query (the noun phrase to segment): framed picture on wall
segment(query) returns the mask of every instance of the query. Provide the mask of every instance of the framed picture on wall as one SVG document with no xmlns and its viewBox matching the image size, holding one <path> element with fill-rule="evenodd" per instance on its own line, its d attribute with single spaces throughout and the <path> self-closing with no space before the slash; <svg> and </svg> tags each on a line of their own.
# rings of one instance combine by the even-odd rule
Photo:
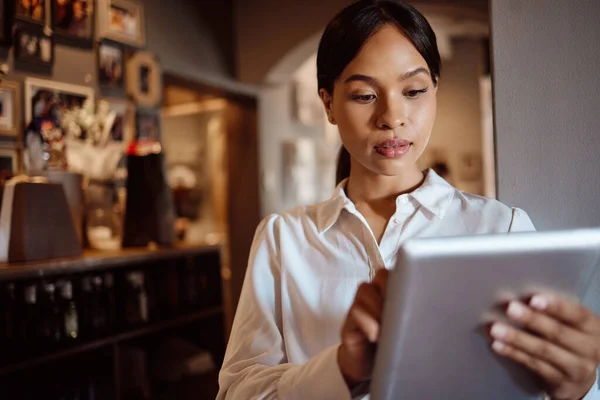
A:
<svg viewBox="0 0 600 400">
<path fill-rule="evenodd" d="M 105 41 L 98 44 L 98 73 L 99 85 L 104 88 L 125 89 L 125 52 L 124 47 L 119 43 Z"/>
<path fill-rule="evenodd" d="M 34 78 L 26 78 L 25 83 L 25 120 L 28 125 L 33 117 L 40 117 L 45 115 L 53 105 L 58 111 L 73 109 L 75 107 L 81 107 L 86 99 L 94 100 L 94 88 L 90 87 L 62 83 Z"/>
<path fill-rule="evenodd" d="M 159 110 L 137 110 L 136 117 L 136 140 L 143 141 L 145 140 L 161 142 L 161 116 Z"/>
<path fill-rule="evenodd" d="M 16 136 L 20 130 L 20 118 L 21 114 L 20 109 L 21 105 L 20 88 L 20 84 L 16 82 L 4 81 L 0 83 L 0 135 L 9 136 Z"/>
<path fill-rule="evenodd" d="M 15 60 L 21 62 L 34 64 L 51 67 L 54 62 L 54 43 L 52 37 L 44 34 L 42 29 L 29 28 L 21 26 L 15 31 Z"/>
<path fill-rule="evenodd" d="M 98 0 L 98 22 L 99 36 L 136 47 L 144 47 L 145 43 L 145 28 L 144 9 L 141 2 L 129 0 Z"/>
<path fill-rule="evenodd" d="M 52 29 L 57 35 L 69 40 L 74 44 L 91 44 L 94 36 L 95 6 L 95 0 L 47 0 L 52 2 Z"/>
<path fill-rule="evenodd" d="M 110 97 L 101 99 L 108 102 L 110 110 L 116 113 L 115 121 L 111 130 L 110 138 L 114 141 L 121 141 L 125 143 L 131 143 L 135 138 L 135 133 L 136 127 L 135 120 L 136 116 L 135 112 L 135 108 L 132 102 L 128 100 L 119 98 L 111 98 Z"/>
<path fill-rule="evenodd" d="M 14 146 L 10 147 L 6 146 L 0 146 L 0 182 L 4 182 L 19 173 L 19 152 L 18 148 Z"/>
<path fill-rule="evenodd" d="M 0 45 L 8 46 L 12 45 L 12 31 L 14 19 L 14 15 L 13 8 L 14 3 L 11 1 L 0 1 Z"/>
<path fill-rule="evenodd" d="M 41 25 L 45 25 L 47 16 L 46 13 L 46 2 L 51 0 L 15 0 L 16 5 L 15 16 L 16 18 L 24 21 L 33 23 Z"/>
<path fill-rule="evenodd" d="M 126 70 L 127 76 L 127 92 L 139 107 L 152 108 L 159 106 L 162 98 L 162 74 L 160 65 L 155 55 L 147 51 L 133 52 L 128 58 Z"/>
</svg>

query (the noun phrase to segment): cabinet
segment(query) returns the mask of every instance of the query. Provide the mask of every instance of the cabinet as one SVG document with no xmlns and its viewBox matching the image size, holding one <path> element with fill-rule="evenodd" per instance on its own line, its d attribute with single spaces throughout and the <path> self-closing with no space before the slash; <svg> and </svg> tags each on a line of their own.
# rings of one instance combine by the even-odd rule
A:
<svg viewBox="0 0 600 400">
<path fill-rule="evenodd" d="M 129 249 L 116 252 L 86 252 L 82 257 L 20 264 L 0 264 L 0 286 L 3 296 L 0 305 L 2 309 L 2 356 L 0 360 L 0 397 L 14 399 L 38 398 L 67 400 L 126 399 L 214 399 L 217 391 L 217 368 L 221 365 L 225 347 L 225 340 L 221 269 L 221 246 L 185 246 L 166 249 Z M 188 357 L 178 358 L 172 355 L 180 350 Z M 72 289 L 64 289 L 66 281 Z M 32 290 L 38 293 L 32 300 Z M 57 332 L 47 336 L 43 332 Z M 75 326 L 73 314 L 78 318 Z M 53 287 L 55 296 L 50 296 Z"/>
</svg>

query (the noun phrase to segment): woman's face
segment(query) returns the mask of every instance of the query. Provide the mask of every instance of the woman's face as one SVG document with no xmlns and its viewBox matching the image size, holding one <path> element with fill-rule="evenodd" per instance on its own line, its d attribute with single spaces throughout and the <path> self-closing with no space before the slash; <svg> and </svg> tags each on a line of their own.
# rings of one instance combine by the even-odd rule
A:
<svg viewBox="0 0 600 400">
<path fill-rule="evenodd" d="M 321 96 L 331 120 L 338 126 L 342 141 L 351 156 L 353 170 L 357 167 L 362 167 L 374 173 L 389 176 L 395 176 L 416 168 L 416 162 L 422 154 L 429 140 L 436 113 L 436 98 L 437 88 L 433 83 L 427 63 L 408 39 L 395 26 L 387 25 L 369 39 L 355 58 L 345 69 L 334 85 L 333 97 L 321 89 Z"/>
</svg>

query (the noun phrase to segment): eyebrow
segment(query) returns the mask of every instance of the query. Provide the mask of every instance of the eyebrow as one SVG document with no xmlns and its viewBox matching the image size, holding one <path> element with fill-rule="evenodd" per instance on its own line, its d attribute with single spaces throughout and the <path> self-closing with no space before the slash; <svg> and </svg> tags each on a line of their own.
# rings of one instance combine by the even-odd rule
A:
<svg viewBox="0 0 600 400">
<path fill-rule="evenodd" d="M 378 84 L 378 80 L 375 78 L 370 76 L 359 74 L 354 74 L 347 78 L 343 83 L 346 84 L 355 81 L 362 81 L 371 84 Z M 419 67 L 400 76 L 400 82 L 411 78 L 419 74 L 424 74 L 429 75 L 429 71 L 423 67 Z"/>
</svg>

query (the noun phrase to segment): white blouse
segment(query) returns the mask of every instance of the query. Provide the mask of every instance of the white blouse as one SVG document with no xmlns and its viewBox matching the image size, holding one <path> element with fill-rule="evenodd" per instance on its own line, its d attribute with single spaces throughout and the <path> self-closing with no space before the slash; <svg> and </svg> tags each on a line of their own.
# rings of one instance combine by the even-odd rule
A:
<svg viewBox="0 0 600 400">
<path fill-rule="evenodd" d="M 264 219 L 257 228 L 250 254 L 247 272 L 219 380 L 220 389 L 217 399 L 351 399 L 337 363 L 337 353 L 342 325 L 360 283 L 372 279 L 378 268 L 394 268 L 399 247 L 408 238 L 530 231 L 535 229 L 527 214 L 518 208 L 510 208 L 495 200 L 461 192 L 450 185 L 430 169 L 423 184 L 413 192 L 399 196 L 396 201 L 396 211 L 389 222 L 379 245 L 365 219 L 345 194 L 343 181 L 330 199 L 317 205 L 296 208 Z"/>
</svg>

